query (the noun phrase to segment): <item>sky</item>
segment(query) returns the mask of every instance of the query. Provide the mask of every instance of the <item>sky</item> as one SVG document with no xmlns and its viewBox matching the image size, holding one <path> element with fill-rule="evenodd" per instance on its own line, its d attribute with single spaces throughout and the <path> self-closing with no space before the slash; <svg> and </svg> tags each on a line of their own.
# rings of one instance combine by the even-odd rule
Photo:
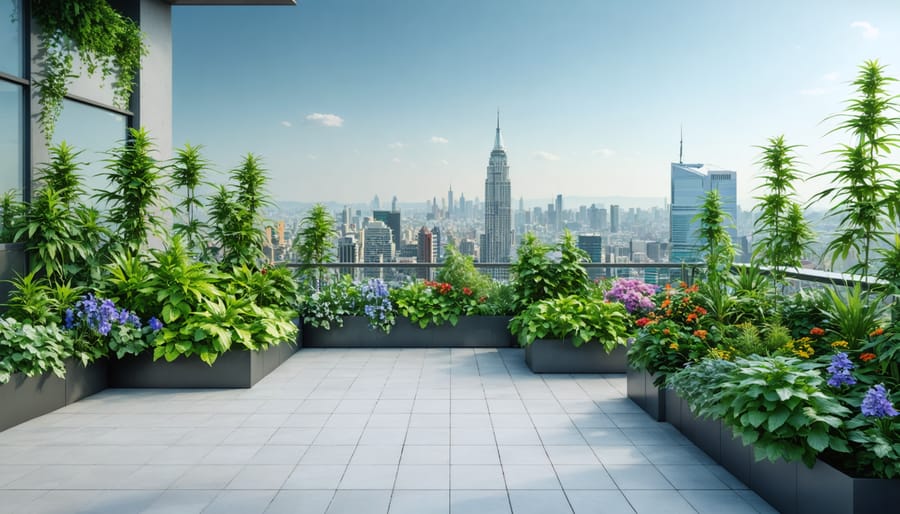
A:
<svg viewBox="0 0 900 514">
<path fill-rule="evenodd" d="M 782 133 L 798 150 L 803 170 L 813 175 L 834 167 L 828 151 L 851 137 L 830 132 L 837 122 L 828 116 L 840 112 L 854 93 L 851 83 L 865 59 L 879 59 L 891 76 L 900 77 L 900 3 L 896 0 L 756 0 L 752 2 L 709 0 L 298 0 L 296 7 L 173 7 L 174 144 L 204 144 L 206 155 L 222 173 L 236 166 L 248 151 L 260 155 L 271 177 L 275 200 L 300 201 L 369 202 L 376 193 L 385 204 L 395 195 L 401 203 L 446 198 L 448 187 L 470 199 L 483 198 L 487 163 L 494 139 L 497 111 L 508 156 L 514 206 L 520 198 L 627 196 L 659 199 L 659 206 L 669 194 L 669 164 L 679 159 L 679 133 L 683 131 L 683 162 L 699 162 L 737 171 L 740 207 L 751 208 L 757 184 L 759 145 Z M 805 199 L 828 183 L 814 178 L 797 187 Z"/>
</svg>

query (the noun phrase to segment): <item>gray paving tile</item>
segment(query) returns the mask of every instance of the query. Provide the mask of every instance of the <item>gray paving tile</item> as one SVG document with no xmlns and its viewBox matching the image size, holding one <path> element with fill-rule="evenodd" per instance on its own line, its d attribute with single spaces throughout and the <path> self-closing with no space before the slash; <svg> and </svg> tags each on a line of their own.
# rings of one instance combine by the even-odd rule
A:
<svg viewBox="0 0 900 514">
<path fill-rule="evenodd" d="M 690 503 L 676 491 L 672 490 L 628 490 L 623 492 L 631 505 L 638 514 L 658 514 L 664 512 L 668 514 L 696 514 L 696 510 L 692 507 Z"/>
<path fill-rule="evenodd" d="M 678 492 L 694 507 L 699 514 L 755 514 L 757 511 L 739 495 L 733 491 L 699 490 L 684 490 Z"/>
<path fill-rule="evenodd" d="M 395 489 L 441 490 L 450 488 L 450 465 L 404 465 L 400 464 L 396 478 Z"/>
<path fill-rule="evenodd" d="M 623 490 L 636 489 L 653 489 L 660 490 L 673 488 L 663 475 L 652 465 L 626 465 L 605 465 L 607 471 L 613 479 L 618 487 Z"/>
<path fill-rule="evenodd" d="M 560 489 L 561 485 L 554 469 L 550 464 L 544 465 L 503 465 L 503 470 L 508 489 L 534 490 L 541 489 Z"/>
<path fill-rule="evenodd" d="M 349 445 L 311 445 L 306 451 L 300 460 L 300 464 L 309 465 L 321 464 L 340 465 L 345 465 L 349 463 L 356 447 Z"/>
<path fill-rule="evenodd" d="M 509 497 L 512 507 L 512 511 L 516 514 L 544 514 L 549 513 L 560 514 L 573 512 L 565 495 L 560 490 L 543 490 L 539 491 L 527 490 L 509 490 Z"/>
<path fill-rule="evenodd" d="M 592 446 L 594 453 L 603 464 L 607 465 L 630 464 L 651 464 L 647 458 L 637 447 L 631 446 Z"/>
<path fill-rule="evenodd" d="M 346 466 L 340 465 L 314 465 L 306 466 L 301 464 L 297 466 L 287 479 L 283 485 L 283 489 L 337 489 L 346 468 Z"/>
<path fill-rule="evenodd" d="M 342 490 L 336 492 L 326 514 L 383 514 L 387 513 L 391 496 L 391 490 Z"/>
<path fill-rule="evenodd" d="M 227 486 L 228 489 L 280 489 L 288 477 L 293 471 L 296 466 L 290 465 L 248 465 L 241 469 L 238 473 Z"/>
<path fill-rule="evenodd" d="M 405 445 L 450 445 L 450 429 L 445 427 L 443 428 L 432 428 L 410 427 L 407 432 L 405 441 Z"/>
<path fill-rule="evenodd" d="M 275 464 L 296 465 L 301 459 L 309 447 L 304 445 L 271 445 L 262 447 L 247 463 L 253 465 Z"/>
<path fill-rule="evenodd" d="M 171 486 L 172 489 L 217 490 L 215 489 L 224 489 L 231 480 L 239 473 L 243 466 L 241 465 L 197 465 L 186 470 Z"/>
<path fill-rule="evenodd" d="M 450 508 L 450 490 L 434 491 L 402 490 L 398 490 L 393 493 L 389 509 L 389 514 L 449 514 Z"/>
<path fill-rule="evenodd" d="M 262 445 L 226 445 L 222 446 L 218 446 L 208 453 L 201 461 L 202 464 L 247 464 L 259 451 Z"/>
<path fill-rule="evenodd" d="M 638 446 L 638 448 L 647 458 L 651 463 L 659 465 L 671 464 L 680 465 L 697 465 L 704 464 L 708 465 L 714 463 L 703 451 L 693 446 L 669 445 L 651 445 L 649 446 Z"/>
<path fill-rule="evenodd" d="M 402 445 L 368 445 L 356 447 L 350 462 L 354 464 L 399 464 L 403 447 Z"/>
<path fill-rule="evenodd" d="M 488 490 L 462 490 L 454 488 L 450 492 L 450 510 L 451 514 L 470 514 L 474 513 L 483 514 L 511 514 L 511 510 L 508 493 L 504 490 L 500 491 Z"/>
<path fill-rule="evenodd" d="M 203 514 L 263 514 L 276 494 L 276 491 L 236 490 L 234 491 L 223 491 L 204 509 Z"/>
<path fill-rule="evenodd" d="M 519 446 L 498 446 L 499 453 L 501 462 L 504 466 L 509 465 L 544 465 L 551 464 L 544 446 L 536 445 L 525 446 L 520 444 Z"/>
<path fill-rule="evenodd" d="M 506 484 L 503 473 L 503 468 L 499 465 L 450 465 L 450 486 L 452 489 L 475 490 L 483 489 L 494 490 L 506 489 Z"/>
<path fill-rule="evenodd" d="M 326 427 L 321 430 L 313 442 L 313 444 L 320 445 L 357 445 L 364 431 L 364 427 L 346 428 L 332 428 Z"/>
<path fill-rule="evenodd" d="M 635 512 L 622 492 L 617 490 L 566 490 L 565 493 L 575 514 L 633 514 Z"/>
<path fill-rule="evenodd" d="M 541 440 L 536 430 L 530 427 L 528 428 L 495 428 L 494 432 L 498 445 L 541 445 Z"/>
<path fill-rule="evenodd" d="M 705 489 L 728 489 L 729 487 L 719 479 L 705 465 L 658 465 L 656 467 L 676 489 L 682 490 Z"/>
<path fill-rule="evenodd" d="M 407 429 L 405 428 L 366 428 L 363 432 L 359 440 L 359 445 L 383 445 L 388 444 L 395 445 L 404 443 Z"/>
<path fill-rule="evenodd" d="M 496 443 L 493 430 L 489 428 L 451 428 L 451 445 L 492 445 Z"/>
<path fill-rule="evenodd" d="M 124 476 L 112 483 L 108 483 L 104 484 L 106 488 L 131 489 L 145 489 L 162 490 L 167 489 L 189 470 L 192 466 L 184 465 L 147 465 L 140 468 L 130 475 Z M 94 483 L 94 489 L 98 485 Z"/>
<path fill-rule="evenodd" d="M 754 492 L 749 490 L 741 490 L 734 492 L 758 512 L 761 514 L 778 514 L 778 511 L 772 507 L 764 500 Z"/>
<path fill-rule="evenodd" d="M 430 445 L 428 446 L 404 446 L 400 462 L 401 465 L 416 465 L 439 464 L 450 464 L 450 447 L 442 445 Z"/>
<path fill-rule="evenodd" d="M 389 490 L 393 488 L 398 466 L 391 465 L 350 464 L 347 468 L 338 487 L 340 489 L 382 489 Z"/>
<path fill-rule="evenodd" d="M 559 446 L 545 445 L 545 449 L 551 463 L 555 465 L 560 464 L 598 464 L 599 460 L 592 450 L 590 446 L 584 445 L 565 445 Z"/>
<path fill-rule="evenodd" d="M 569 490 L 581 489 L 596 490 L 603 490 L 616 489 L 617 487 L 608 473 L 600 463 L 589 465 L 554 465 L 558 477 L 564 489 Z"/>
<path fill-rule="evenodd" d="M 168 490 L 162 492 L 143 512 L 146 514 L 200 514 L 218 495 L 220 490 Z"/>
<path fill-rule="evenodd" d="M 500 464 L 500 460 L 497 446 L 493 445 L 455 445 L 450 447 L 450 464 L 469 464 L 473 465 L 480 464 Z"/>
</svg>

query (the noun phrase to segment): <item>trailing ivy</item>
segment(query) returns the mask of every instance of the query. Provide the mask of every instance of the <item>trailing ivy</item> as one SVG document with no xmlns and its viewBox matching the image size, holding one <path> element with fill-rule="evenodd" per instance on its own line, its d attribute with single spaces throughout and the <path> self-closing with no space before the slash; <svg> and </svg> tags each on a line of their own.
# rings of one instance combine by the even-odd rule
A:
<svg viewBox="0 0 900 514">
<path fill-rule="evenodd" d="M 34 82 L 41 107 L 38 120 L 42 131 L 49 141 L 52 137 L 56 123 L 62 110 L 62 103 L 68 89 L 68 80 L 72 77 L 74 55 L 78 55 L 91 76 L 99 70 L 102 79 L 113 78 L 114 105 L 126 110 L 133 88 L 134 78 L 141 65 L 141 58 L 148 53 L 140 29 L 132 20 L 113 9 L 106 0 L 31 0 L 32 14 L 40 29 L 39 37 L 43 58 L 43 77 Z"/>
</svg>

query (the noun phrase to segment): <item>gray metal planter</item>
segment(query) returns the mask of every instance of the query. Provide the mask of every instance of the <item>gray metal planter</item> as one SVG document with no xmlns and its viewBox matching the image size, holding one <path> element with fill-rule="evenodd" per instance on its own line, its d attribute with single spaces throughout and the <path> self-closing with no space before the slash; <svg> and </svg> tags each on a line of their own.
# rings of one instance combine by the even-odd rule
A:
<svg viewBox="0 0 900 514">
<path fill-rule="evenodd" d="M 11 376 L 10 381 L 0 387 L 0 430 L 4 430 L 23 422 L 50 412 L 66 405 L 66 385 L 64 380 L 48 372 L 36 377 L 28 377 L 20 373 L 15 373 Z"/>
<path fill-rule="evenodd" d="M 526 365 L 535 373 L 625 373 L 627 369 L 627 349 L 624 345 L 615 347 L 612 352 L 607 353 L 603 345 L 596 343 L 586 343 L 577 348 L 568 340 L 536 340 L 525 348 Z"/>
<path fill-rule="evenodd" d="M 211 367 L 196 356 L 179 358 L 171 362 L 162 359 L 154 361 L 150 352 L 135 356 L 130 356 L 111 362 L 109 376 L 109 387 L 128 388 L 247 388 L 251 387 L 286 360 L 297 350 L 297 345 L 289 341 L 261 351 L 248 351 L 232 350 L 220 355 Z"/>
<path fill-rule="evenodd" d="M 465 316 L 460 318 L 455 326 L 448 324 L 438 326 L 430 325 L 423 329 L 404 318 L 397 318 L 396 323 L 389 334 L 369 328 L 367 318 L 363 316 L 351 316 L 344 318 L 342 327 L 333 327 L 329 330 L 306 325 L 302 326 L 303 338 L 303 345 L 308 348 L 379 348 L 429 348 L 478 347 L 501 348 L 515 346 L 515 339 L 508 330 L 509 316 Z"/>
<path fill-rule="evenodd" d="M 626 373 L 627 379 L 627 394 L 629 398 L 654 419 L 657 421 L 666 421 L 666 399 L 665 390 L 654 385 L 654 380 L 656 376 L 651 374 L 645 370 L 638 370 L 629 366 Z"/>
<path fill-rule="evenodd" d="M 67 359 L 65 380 L 66 390 L 66 405 L 70 404 L 108 388 L 108 378 L 109 366 L 108 359 L 104 358 L 84 366 L 74 359 Z"/>
</svg>

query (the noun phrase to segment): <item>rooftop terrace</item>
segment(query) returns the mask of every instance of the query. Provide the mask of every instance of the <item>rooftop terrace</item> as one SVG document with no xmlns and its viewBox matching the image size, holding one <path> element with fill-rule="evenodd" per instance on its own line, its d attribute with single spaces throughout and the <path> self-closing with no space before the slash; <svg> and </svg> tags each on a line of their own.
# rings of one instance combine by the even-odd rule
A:
<svg viewBox="0 0 900 514">
<path fill-rule="evenodd" d="M 59 513 L 387 513 L 681 513 L 747 513 L 776 511 L 666 423 L 656 423 L 625 396 L 625 375 L 536 375 L 527 369 L 520 349 L 304 349 L 250 390 L 108 390 L 0 433 L 0 512 Z"/>
</svg>

